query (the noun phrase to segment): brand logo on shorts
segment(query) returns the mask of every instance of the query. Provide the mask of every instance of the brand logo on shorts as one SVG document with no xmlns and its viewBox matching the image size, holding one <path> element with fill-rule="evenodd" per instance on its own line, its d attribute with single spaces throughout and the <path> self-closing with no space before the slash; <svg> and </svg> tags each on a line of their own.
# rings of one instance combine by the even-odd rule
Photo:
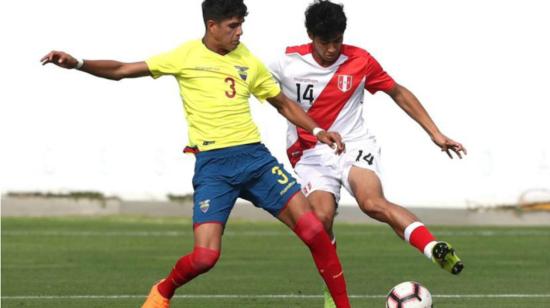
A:
<svg viewBox="0 0 550 308">
<path fill-rule="evenodd" d="M 210 200 L 208 199 L 206 200 L 200 201 L 199 203 L 199 207 L 201 211 L 201 212 L 206 213 L 208 211 L 210 204 Z"/>
<path fill-rule="evenodd" d="M 352 86 L 352 76 L 350 75 L 338 75 L 338 90 L 339 88 L 342 92 L 346 92 L 350 90 Z"/>
</svg>

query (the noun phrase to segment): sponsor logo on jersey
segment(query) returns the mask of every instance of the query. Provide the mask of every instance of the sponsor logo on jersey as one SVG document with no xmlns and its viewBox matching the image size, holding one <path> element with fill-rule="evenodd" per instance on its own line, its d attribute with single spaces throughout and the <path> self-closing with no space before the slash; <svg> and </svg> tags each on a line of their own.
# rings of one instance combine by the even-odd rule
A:
<svg viewBox="0 0 550 308">
<path fill-rule="evenodd" d="M 247 70 L 249 69 L 248 67 L 238 66 L 233 66 L 237 69 L 238 73 L 242 80 L 246 81 L 247 77 Z"/>
<path fill-rule="evenodd" d="M 199 207 L 201 211 L 201 212 L 206 213 L 208 211 L 210 204 L 210 200 L 208 199 L 206 200 L 200 201 L 199 203 Z"/>
<path fill-rule="evenodd" d="M 215 141 L 203 141 L 202 145 L 205 146 L 212 145 L 210 144 L 215 144 Z"/>
<path fill-rule="evenodd" d="M 216 72 L 220 71 L 220 69 L 219 67 L 209 66 L 197 66 L 193 68 L 196 70 L 203 71 Z"/>
<path fill-rule="evenodd" d="M 319 81 L 314 79 L 309 78 L 305 78 L 295 77 L 293 79 L 297 82 L 312 84 L 316 84 L 320 82 Z"/>
<path fill-rule="evenodd" d="M 350 90 L 352 86 L 352 76 L 350 75 L 338 75 L 338 89 L 342 91 L 342 92 L 346 92 Z"/>
</svg>

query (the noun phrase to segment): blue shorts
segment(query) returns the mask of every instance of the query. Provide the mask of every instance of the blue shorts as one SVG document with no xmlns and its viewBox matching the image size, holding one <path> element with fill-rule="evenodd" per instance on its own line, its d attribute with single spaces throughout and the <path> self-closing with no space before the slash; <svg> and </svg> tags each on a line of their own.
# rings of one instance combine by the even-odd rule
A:
<svg viewBox="0 0 550 308">
<path fill-rule="evenodd" d="M 301 188 L 295 178 L 284 169 L 283 165 L 278 162 L 264 145 L 260 143 L 255 143 L 197 153 L 193 180 L 194 194 L 193 225 L 197 225 L 202 223 L 211 222 L 225 224 L 238 197 L 248 200 L 256 206 L 264 209 L 274 216 L 278 216 L 288 202 Z"/>
</svg>

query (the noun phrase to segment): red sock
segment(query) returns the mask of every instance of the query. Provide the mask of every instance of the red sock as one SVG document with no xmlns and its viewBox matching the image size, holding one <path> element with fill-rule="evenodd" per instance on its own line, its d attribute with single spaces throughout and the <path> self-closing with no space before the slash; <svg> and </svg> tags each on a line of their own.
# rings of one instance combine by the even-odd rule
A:
<svg viewBox="0 0 550 308">
<path fill-rule="evenodd" d="M 325 231 L 321 223 L 312 212 L 307 212 L 299 218 L 293 230 L 303 242 L 308 246 L 310 250 L 316 265 L 330 292 L 335 303 L 338 308 L 346 307 L 350 307 L 349 301 L 346 288 L 346 284 L 341 265 L 337 256 L 336 251 L 328 235 Z"/>
<path fill-rule="evenodd" d="M 420 252 L 424 253 L 425 248 L 430 242 L 435 241 L 435 237 L 431 233 L 421 222 L 415 222 L 406 227 L 404 234 L 405 239 L 413 246 L 417 248 Z"/>
<path fill-rule="evenodd" d="M 169 299 L 173 297 L 175 290 L 197 276 L 210 270 L 215 265 L 220 255 L 220 251 L 196 246 L 195 245 L 193 252 L 179 259 L 170 273 L 158 286 L 158 290 L 161 295 Z"/>
</svg>

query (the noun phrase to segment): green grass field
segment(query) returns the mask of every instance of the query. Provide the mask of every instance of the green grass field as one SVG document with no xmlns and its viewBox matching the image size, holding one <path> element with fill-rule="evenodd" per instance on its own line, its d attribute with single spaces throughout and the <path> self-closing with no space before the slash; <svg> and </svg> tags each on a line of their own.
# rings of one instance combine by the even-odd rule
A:
<svg viewBox="0 0 550 308">
<path fill-rule="evenodd" d="M 1 307 L 139 307 L 153 282 L 165 276 L 177 259 L 192 248 L 192 232 L 190 220 L 174 219 L 111 217 L 107 218 L 2 218 Z M 416 280 L 428 287 L 434 297 L 434 307 L 550 307 L 550 227 L 431 227 L 438 238 L 448 240 L 456 247 L 466 266 L 461 276 L 453 276 L 439 269 L 416 251 L 395 236 L 388 226 L 350 225 L 338 223 L 336 227 L 339 253 L 345 270 L 353 307 L 384 307 L 384 296 L 393 285 L 405 280 Z M 212 271 L 178 290 L 173 307 L 322 307 L 321 290 L 322 285 L 307 249 L 282 224 L 229 221 L 224 238 L 224 247 L 220 261 Z"/>
</svg>

